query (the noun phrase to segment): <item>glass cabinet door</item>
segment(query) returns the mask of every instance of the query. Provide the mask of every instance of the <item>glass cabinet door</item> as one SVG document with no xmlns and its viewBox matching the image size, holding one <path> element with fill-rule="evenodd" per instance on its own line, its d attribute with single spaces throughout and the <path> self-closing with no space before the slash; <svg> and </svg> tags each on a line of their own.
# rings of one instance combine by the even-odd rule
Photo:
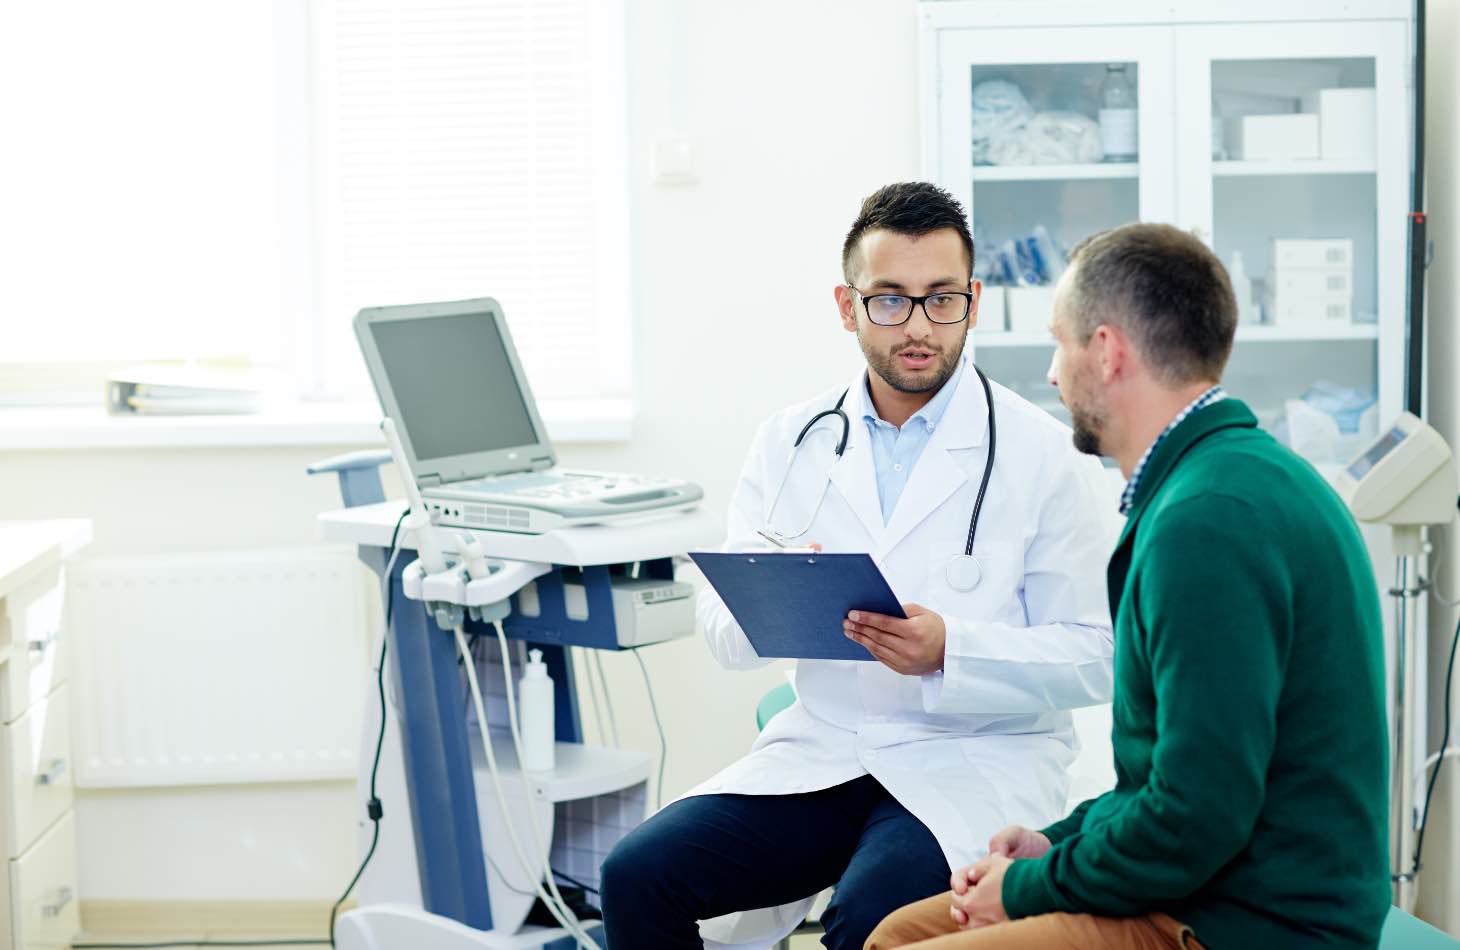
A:
<svg viewBox="0 0 1460 950">
<path fill-rule="evenodd" d="M 1225 378 L 1230 391 L 1253 407 L 1262 424 L 1318 466 L 1343 463 L 1377 435 L 1378 425 L 1401 410 L 1407 179 L 1406 93 L 1402 73 L 1407 42 L 1401 23 L 1267 24 L 1260 30 L 1229 26 L 1178 27 L 1177 48 L 1178 219 L 1206 239 L 1227 267 L 1239 299 L 1238 340 Z"/>
<path fill-rule="evenodd" d="M 1173 29 L 1168 27 L 1097 27 L 1057 29 L 952 29 L 939 31 L 935 133 L 928 145 L 937 180 L 955 194 L 969 211 L 976 245 L 975 274 L 984 282 L 984 294 L 972 340 L 978 364 L 993 378 L 1060 417 L 1068 418 L 1046 376 L 1053 345 L 1048 332 L 1053 288 L 1069 248 L 1092 233 L 1135 220 L 1174 220 L 1175 147 L 1171 134 Z"/>
</svg>

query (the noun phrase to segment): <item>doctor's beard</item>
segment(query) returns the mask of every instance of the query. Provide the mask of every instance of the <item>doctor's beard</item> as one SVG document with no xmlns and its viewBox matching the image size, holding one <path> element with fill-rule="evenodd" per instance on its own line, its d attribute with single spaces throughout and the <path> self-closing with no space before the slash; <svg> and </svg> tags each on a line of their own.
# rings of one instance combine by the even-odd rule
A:
<svg viewBox="0 0 1460 950">
<path fill-rule="evenodd" d="M 967 333 L 958 339 L 956 347 L 950 351 L 925 343 L 915 344 L 901 343 L 883 352 L 877 350 L 863 334 L 859 326 L 857 333 L 857 339 L 870 368 L 892 388 L 903 393 L 925 393 L 938 391 L 955 372 L 966 342 Z M 907 349 L 925 350 L 934 354 L 937 361 L 935 372 L 925 380 L 910 376 L 902 372 L 897 365 L 897 355 Z"/>
</svg>

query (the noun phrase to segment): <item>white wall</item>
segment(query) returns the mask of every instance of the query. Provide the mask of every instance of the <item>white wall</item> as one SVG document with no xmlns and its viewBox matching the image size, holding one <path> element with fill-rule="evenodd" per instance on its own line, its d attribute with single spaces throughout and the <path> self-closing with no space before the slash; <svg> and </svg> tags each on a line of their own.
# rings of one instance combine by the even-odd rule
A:
<svg viewBox="0 0 1460 950">
<path fill-rule="evenodd" d="M 1432 0 L 1428 5 L 1426 136 L 1429 233 L 1436 251 L 1427 277 L 1428 295 L 1429 419 L 1453 445 L 1460 445 L 1460 387 L 1455 370 L 1460 364 L 1460 223 L 1460 128 L 1460 75 L 1453 55 L 1460 41 L 1460 1 Z M 1424 866 L 1417 909 L 1422 917 L 1460 937 L 1460 783 L 1460 760 L 1451 759 L 1437 786 L 1424 848 Z M 1429 681 L 1431 746 L 1437 746 L 1442 729 L 1445 666 L 1458 612 L 1432 604 L 1430 621 Z M 1460 535 L 1453 526 L 1439 533 L 1440 569 L 1435 581 L 1448 598 L 1460 590 Z M 1460 738 L 1460 731 L 1451 731 L 1452 747 Z"/>
<path fill-rule="evenodd" d="M 638 420 L 631 445 L 566 447 L 565 461 L 610 469 L 671 471 L 704 484 L 711 507 L 723 512 L 755 426 L 772 410 L 850 378 L 862 362 L 854 338 L 840 328 L 831 290 L 840 280 L 840 247 L 862 198 L 883 183 L 918 177 L 917 27 L 915 2 L 871 0 L 840 4 L 759 2 L 720 4 L 643 0 L 631 3 L 630 68 Z M 731 674 L 721 672 L 697 639 L 645 651 L 666 720 L 670 752 L 665 784 L 668 796 L 688 788 L 747 747 L 754 737 L 753 703 L 783 676 L 776 670 Z M 654 186 L 648 164 L 656 138 L 688 134 L 696 143 L 701 181 L 692 186 Z M 649 717 L 637 666 L 629 656 L 608 656 L 605 662 L 622 710 L 641 730 Z"/>
<path fill-rule="evenodd" d="M 839 279 L 840 243 L 862 197 L 884 182 L 917 177 L 917 34 L 914 1 L 681 3 L 670 0 L 629 0 L 629 80 L 636 377 L 640 414 L 630 444 L 560 446 L 566 464 L 681 474 L 704 484 L 710 507 L 722 512 L 756 423 L 772 409 L 847 379 L 860 363 L 855 341 L 838 326 L 831 289 Z M 333 899 L 353 871 L 355 797 L 345 782 L 309 785 L 83 793 L 78 802 L 83 899 Z M 0 459 L 0 519 L 87 515 L 97 522 L 93 556 L 314 544 L 316 513 L 338 505 L 333 484 L 302 475 L 308 461 L 343 449 L 313 448 L 25 452 Z M 754 738 L 754 702 L 782 677 L 776 667 L 744 675 L 720 671 L 696 639 L 645 650 L 671 743 L 665 793 L 671 797 L 736 757 Z M 625 742 L 652 752 L 658 747 L 637 667 L 626 657 L 610 656 L 607 664 Z M 656 139 L 689 134 L 698 144 L 699 183 L 665 188 L 650 182 L 649 159 Z"/>
</svg>

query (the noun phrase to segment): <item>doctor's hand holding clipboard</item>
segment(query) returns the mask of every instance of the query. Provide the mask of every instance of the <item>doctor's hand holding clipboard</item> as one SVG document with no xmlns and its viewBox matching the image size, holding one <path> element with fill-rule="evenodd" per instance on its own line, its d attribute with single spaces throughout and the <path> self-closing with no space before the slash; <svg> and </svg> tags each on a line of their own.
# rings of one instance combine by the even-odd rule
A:
<svg viewBox="0 0 1460 950">
<path fill-rule="evenodd" d="M 879 660 L 899 675 L 920 675 L 941 669 L 946 625 L 937 613 L 915 604 L 900 605 L 888 584 L 870 557 L 864 554 L 822 554 L 820 543 L 800 548 L 738 553 L 694 552 L 690 555 L 740 625 L 759 656 L 801 659 Z"/>
</svg>

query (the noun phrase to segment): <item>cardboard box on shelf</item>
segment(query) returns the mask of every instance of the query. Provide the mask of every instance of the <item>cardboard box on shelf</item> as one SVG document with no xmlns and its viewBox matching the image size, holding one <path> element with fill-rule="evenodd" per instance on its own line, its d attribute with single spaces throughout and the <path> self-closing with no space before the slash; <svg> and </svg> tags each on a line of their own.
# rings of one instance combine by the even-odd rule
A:
<svg viewBox="0 0 1460 950">
<path fill-rule="evenodd" d="M 1337 88 L 1321 89 L 1305 94 L 1302 99 L 1304 112 L 1313 112 L 1319 116 L 1320 156 L 1324 159 L 1353 160 L 1374 163 L 1377 154 L 1376 123 L 1376 90 L 1371 88 Z"/>
<path fill-rule="evenodd" d="M 1232 158 L 1248 161 L 1317 159 L 1320 155 L 1319 120 L 1317 114 L 1281 114 L 1277 115 L 1249 115 L 1228 119 L 1224 144 Z"/>
<path fill-rule="evenodd" d="M 1273 268 L 1279 272 L 1291 269 L 1318 268 L 1323 269 L 1353 269 L 1353 241 L 1349 239 L 1273 239 Z"/>
<path fill-rule="evenodd" d="M 1025 334 L 1047 333 L 1051 324 L 1054 293 L 1054 286 L 1034 286 L 1030 287 L 1008 287 L 1006 294 L 1006 303 L 1009 330 L 1014 333 Z"/>
<path fill-rule="evenodd" d="M 979 301 L 977 319 L 974 331 L 977 335 L 986 336 L 1008 332 L 1006 316 L 1006 287 L 983 285 Z"/>
<path fill-rule="evenodd" d="M 1278 294 L 1273 297 L 1270 313 L 1270 322 L 1278 326 L 1329 326 L 1352 323 L 1352 298 L 1350 294 L 1336 295 L 1307 295 L 1295 296 Z"/>
<path fill-rule="evenodd" d="M 1281 268 L 1275 270 L 1273 279 L 1275 296 L 1289 298 L 1316 296 L 1351 296 L 1353 289 L 1352 270 L 1348 268 Z"/>
</svg>

